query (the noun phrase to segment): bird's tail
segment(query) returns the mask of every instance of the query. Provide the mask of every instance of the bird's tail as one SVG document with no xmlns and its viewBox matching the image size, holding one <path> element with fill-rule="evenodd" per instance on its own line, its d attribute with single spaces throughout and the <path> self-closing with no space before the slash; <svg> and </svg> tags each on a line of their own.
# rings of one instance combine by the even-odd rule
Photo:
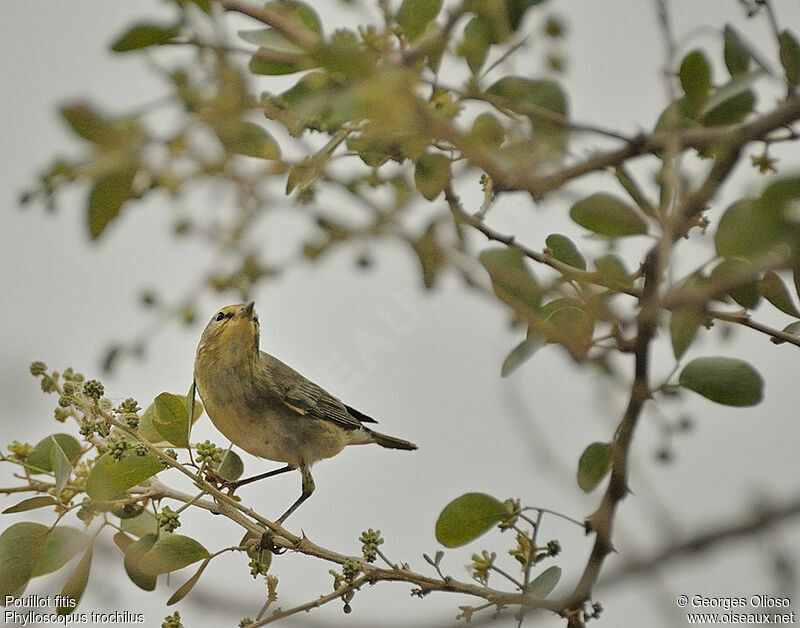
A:
<svg viewBox="0 0 800 628">
<path fill-rule="evenodd" d="M 418 446 L 406 440 L 386 435 L 366 428 L 362 428 L 367 430 L 374 442 L 386 448 L 405 450 L 416 450 Z"/>
</svg>

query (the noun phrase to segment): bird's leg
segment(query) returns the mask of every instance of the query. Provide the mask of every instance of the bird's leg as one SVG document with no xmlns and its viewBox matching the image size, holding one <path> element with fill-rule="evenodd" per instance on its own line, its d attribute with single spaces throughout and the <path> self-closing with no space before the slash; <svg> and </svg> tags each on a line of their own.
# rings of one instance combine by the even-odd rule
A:
<svg viewBox="0 0 800 628">
<path fill-rule="evenodd" d="M 207 474 L 215 481 L 228 490 L 228 494 L 231 495 L 241 486 L 283 473 L 289 471 L 293 470 L 297 468 L 290 465 L 285 466 L 271 471 L 237 481 L 229 481 L 222 478 L 212 470 L 207 470 Z"/>
<path fill-rule="evenodd" d="M 305 501 L 309 498 L 315 489 L 315 485 L 308 466 L 301 464 L 300 469 L 302 477 L 302 487 L 300 496 L 276 522 L 278 525 L 282 525 L 289 516 Z M 271 530 L 266 530 L 262 536 L 261 546 L 263 550 L 267 548 L 274 553 L 280 553 L 275 546 L 272 541 L 274 534 Z"/>
</svg>

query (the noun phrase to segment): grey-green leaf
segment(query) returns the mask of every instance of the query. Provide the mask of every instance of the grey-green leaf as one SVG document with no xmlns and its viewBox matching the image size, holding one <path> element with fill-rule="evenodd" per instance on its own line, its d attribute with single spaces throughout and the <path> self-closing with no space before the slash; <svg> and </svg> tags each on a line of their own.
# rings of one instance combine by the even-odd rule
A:
<svg viewBox="0 0 800 628">
<path fill-rule="evenodd" d="M 5 600 L 7 595 L 14 595 L 26 586 L 33 574 L 34 569 L 44 550 L 49 531 L 48 527 L 38 523 L 30 522 L 20 522 L 12 525 L 0 534 L 0 600 Z"/>
<path fill-rule="evenodd" d="M 51 496 L 42 495 L 29 498 L 9 507 L 2 511 L 2 514 L 8 514 L 17 513 L 50 506 L 54 506 L 59 503 Z"/>
<path fill-rule="evenodd" d="M 577 478 L 580 488 L 587 493 L 593 490 L 606 475 L 611 471 L 613 460 L 610 445 L 606 443 L 594 442 L 587 447 L 581 456 L 579 461 Z"/>
<path fill-rule="evenodd" d="M 142 557 L 140 566 L 143 571 L 152 575 L 157 575 L 177 570 L 199 561 L 209 558 L 210 554 L 202 545 L 191 537 L 174 534 L 169 534 L 161 537 Z"/>
<path fill-rule="evenodd" d="M 582 270 L 586 270 L 586 261 L 571 239 L 561 234 L 552 234 L 546 237 L 546 245 L 550 250 L 552 256 L 557 260 L 568 265 Z"/>
<path fill-rule="evenodd" d="M 50 533 L 47 539 L 44 550 L 32 573 L 33 578 L 56 571 L 68 563 L 72 558 L 85 549 L 88 543 L 88 539 L 82 531 L 70 526 L 56 526 Z"/>
<path fill-rule="evenodd" d="M 222 454 L 221 462 L 212 465 L 217 474 L 224 479 L 228 481 L 234 482 L 240 478 L 244 471 L 244 465 L 240 457 L 233 451 L 229 449 Z"/>
<path fill-rule="evenodd" d="M 189 417 L 184 397 L 170 393 L 165 392 L 158 395 L 154 401 L 154 413 L 152 419 L 153 428 L 166 440 L 177 447 L 189 447 L 189 432 L 190 428 Z"/>
<path fill-rule="evenodd" d="M 800 312 L 794 303 L 788 289 L 778 274 L 771 270 L 766 272 L 759 282 L 758 287 L 761 295 L 768 300 L 771 304 L 785 313 L 800 319 Z"/>
<path fill-rule="evenodd" d="M 191 591 L 210 562 L 210 559 L 205 559 L 196 572 L 180 587 L 176 591 L 169 599 L 166 604 L 168 606 L 175 604 L 181 600 Z"/>
<path fill-rule="evenodd" d="M 466 544 L 484 533 L 496 524 L 510 515 L 507 505 L 491 496 L 483 493 L 467 493 L 457 498 L 448 504 L 440 514 L 436 523 L 436 537 L 439 542 L 447 547 L 455 547 Z"/>
<path fill-rule="evenodd" d="M 679 72 L 679 77 L 681 85 L 688 99 L 694 103 L 702 103 L 708 95 L 711 89 L 711 74 L 710 65 L 704 53 L 698 50 L 695 50 L 688 53 L 683 60 Z"/>
<path fill-rule="evenodd" d="M 726 24 L 723 34 L 724 40 L 724 59 L 727 68 L 732 77 L 747 73 L 750 64 L 751 56 L 749 51 L 736 30 L 730 24 Z"/>
<path fill-rule="evenodd" d="M 800 84 L 800 45 L 792 33 L 787 30 L 785 30 L 778 35 L 781 62 L 784 68 L 786 77 L 788 83 L 795 86 Z"/>
<path fill-rule="evenodd" d="M 546 338 L 538 334 L 534 334 L 529 336 L 515 347 L 506 358 L 502 364 L 501 373 L 501 377 L 506 377 L 512 373 L 518 367 L 528 359 L 540 348 L 546 344 Z"/>
<path fill-rule="evenodd" d="M 527 592 L 538 598 L 543 599 L 547 597 L 559 582 L 561 575 L 561 569 L 557 566 L 551 566 L 536 577 L 526 588 Z"/>
<path fill-rule="evenodd" d="M 676 359 L 680 359 L 691 344 L 695 336 L 698 329 L 703 322 L 704 318 L 702 313 L 699 309 L 691 308 L 687 308 L 674 311 L 670 314 L 670 322 L 669 326 L 673 351 Z"/>
<path fill-rule="evenodd" d="M 127 574 L 134 583 L 145 591 L 151 591 L 155 589 L 156 585 L 157 576 L 144 572 L 141 566 L 142 558 L 156 543 L 157 537 L 155 534 L 148 534 L 129 545 L 125 553 L 124 566 Z"/>
<path fill-rule="evenodd" d="M 531 315 L 538 306 L 541 298 L 541 292 L 533 275 L 525 263 L 525 256 L 517 249 L 513 247 L 485 250 L 479 256 L 479 260 L 488 272 L 491 278 L 494 293 L 498 298 L 506 303 L 522 316 Z"/>
<path fill-rule="evenodd" d="M 119 214 L 123 205 L 135 196 L 133 188 L 133 181 L 137 168 L 130 166 L 126 166 L 119 169 L 101 174 L 96 178 L 90 192 L 87 202 L 87 222 L 90 238 L 94 240 L 99 237 L 106 228 Z"/>
<path fill-rule="evenodd" d="M 72 465 L 68 457 L 55 438 L 51 435 L 52 446 L 50 452 L 50 464 L 53 470 L 55 479 L 55 493 L 58 498 L 63 490 L 70 477 L 72 472 Z"/>
<path fill-rule="evenodd" d="M 256 158 L 275 160 L 280 158 L 280 149 L 273 137 L 261 126 L 249 121 L 239 121 L 225 128 L 224 132 L 220 134 L 220 138 L 228 150 L 235 153 Z"/>
<path fill-rule="evenodd" d="M 450 181 L 452 176 L 450 159 L 445 154 L 425 152 L 415 161 L 414 178 L 414 182 L 416 187 L 426 200 L 434 200 L 443 191 Z"/>
<path fill-rule="evenodd" d="M 67 457 L 70 463 L 74 462 L 82 452 L 81 444 L 72 436 L 68 434 L 54 434 L 44 438 L 35 446 L 34 451 L 25 461 L 26 466 L 31 473 L 50 473 L 54 471 L 51 459 L 51 453 L 54 441 L 58 444 Z"/>
<path fill-rule="evenodd" d="M 155 534 L 158 530 L 157 521 L 153 514 L 146 510 L 137 516 L 129 519 L 125 519 L 121 520 L 120 525 L 121 529 L 137 537 L 143 537 L 149 534 Z"/>
<path fill-rule="evenodd" d="M 679 376 L 679 385 L 701 395 L 712 401 L 726 405 L 740 407 L 757 405 L 763 398 L 763 380 L 759 373 L 748 363 L 738 359 L 723 357 L 696 358 L 684 367 Z"/>
<path fill-rule="evenodd" d="M 151 23 L 141 23 L 134 25 L 115 40 L 111 47 L 114 52 L 126 52 L 163 44 L 168 42 L 178 35 L 180 31 L 179 27 L 172 25 L 162 25 Z"/>
<path fill-rule="evenodd" d="M 86 491 L 92 499 L 102 502 L 109 501 L 164 469 L 161 459 L 154 454 L 149 453 L 145 456 L 138 456 L 131 453 L 117 461 L 108 454 L 104 454 L 97 460 L 90 473 L 86 483 Z"/>
<path fill-rule="evenodd" d="M 570 216 L 574 222 L 602 236 L 613 238 L 647 233 L 647 224 L 644 218 L 636 210 L 614 196 L 606 193 L 596 193 L 575 203 L 570 211 Z"/>
<path fill-rule="evenodd" d="M 57 611 L 59 615 L 68 615 L 75 612 L 81 599 L 87 585 L 92 563 L 93 547 L 90 545 L 65 583 L 61 591 L 61 600 L 57 606 Z"/>
<path fill-rule="evenodd" d="M 413 41 L 419 38 L 424 32 L 430 22 L 435 19 L 442 7 L 442 0 L 403 0 L 396 17 L 398 24 L 402 27 L 406 37 L 409 41 Z"/>
</svg>

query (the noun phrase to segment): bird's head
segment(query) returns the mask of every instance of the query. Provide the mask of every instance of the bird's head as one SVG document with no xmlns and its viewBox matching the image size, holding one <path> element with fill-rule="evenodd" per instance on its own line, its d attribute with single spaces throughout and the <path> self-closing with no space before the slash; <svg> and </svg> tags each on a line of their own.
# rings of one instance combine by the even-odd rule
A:
<svg viewBox="0 0 800 628">
<path fill-rule="evenodd" d="M 197 351 L 211 351 L 218 353 L 225 351 L 230 351 L 232 355 L 253 351 L 257 353 L 259 349 L 259 323 L 258 316 L 254 310 L 254 301 L 246 304 L 236 304 L 223 307 L 214 314 L 204 330 Z"/>
</svg>

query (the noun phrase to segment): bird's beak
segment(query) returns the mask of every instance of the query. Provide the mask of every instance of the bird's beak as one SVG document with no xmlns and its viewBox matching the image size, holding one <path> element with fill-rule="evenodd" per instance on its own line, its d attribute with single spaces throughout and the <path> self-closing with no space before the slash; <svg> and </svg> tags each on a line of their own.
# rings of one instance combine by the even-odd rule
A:
<svg viewBox="0 0 800 628">
<path fill-rule="evenodd" d="M 249 319 L 252 318 L 254 307 L 254 301 L 251 301 L 242 308 L 238 313 L 238 317 L 245 318 Z"/>
</svg>

